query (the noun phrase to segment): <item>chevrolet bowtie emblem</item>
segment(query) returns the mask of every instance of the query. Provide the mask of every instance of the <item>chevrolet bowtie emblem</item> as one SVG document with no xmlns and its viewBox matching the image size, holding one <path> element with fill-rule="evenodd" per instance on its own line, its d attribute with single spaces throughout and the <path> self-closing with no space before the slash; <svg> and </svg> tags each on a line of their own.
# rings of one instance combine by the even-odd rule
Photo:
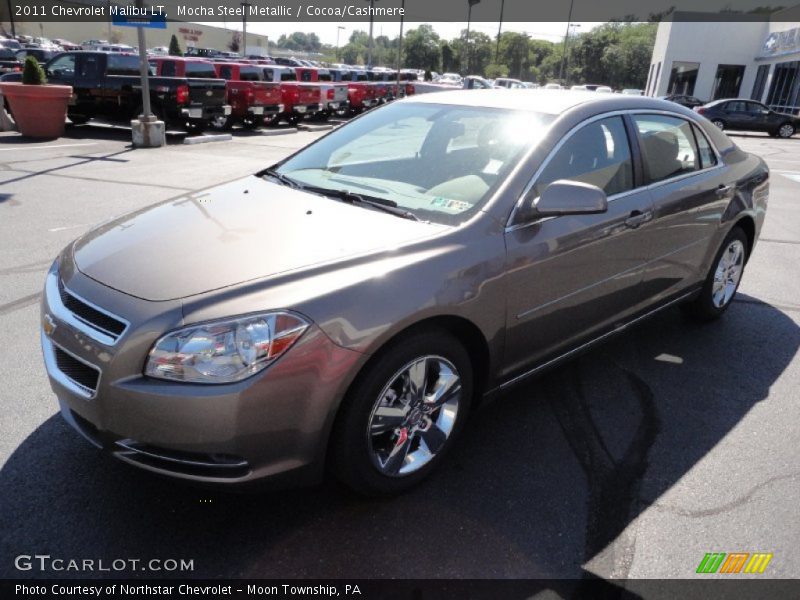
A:
<svg viewBox="0 0 800 600">
<path fill-rule="evenodd" d="M 45 314 L 44 316 L 42 325 L 44 332 L 49 338 L 57 327 L 57 325 L 53 319 L 49 314 Z"/>
</svg>

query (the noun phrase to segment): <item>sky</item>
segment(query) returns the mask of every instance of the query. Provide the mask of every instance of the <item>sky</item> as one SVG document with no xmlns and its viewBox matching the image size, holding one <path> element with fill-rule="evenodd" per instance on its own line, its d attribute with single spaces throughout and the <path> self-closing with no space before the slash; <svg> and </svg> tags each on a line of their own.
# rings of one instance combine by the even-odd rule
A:
<svg viewBox="0 0 800 600">
<path fill-rule="evenodd" d="M 248 31 L 269 36 L 271 42 L 276 40 L 283 34 L 290 34 L 296 31 L 315 32 L 324 44 L 336 45 L 337 39 L 337 27 L 342 25 L 346 28 L 339 33 L 339 45 L 345 45 L 352 32 L 359 29 L 369 31 L 369 22 L 322 22 L 280 23 L 248 22 Z M 526 32 L 531 38 L 548 40 L 554 42 L 562 40 L 566 31 L 566 22 L 509 22 L 503 24 L 503 31 Z M 429 23 L 442 38 L 449 39 L 457 37 L 462 29 L 466 28 L 466 22 L 441 23 Z M 393 38 L 399 35 L 400 23 L 385 23 L 375 22 L 373 32 L 375 36 L 384 35 Z M 471 31 L 480 31 L 494 38 L 498 31 L 498 22 L 474 22 L 470 24 Z M 578 33 L 588 31 L 601 23 L 575 23 L 578 26 L 574 31 Z M 232 21 L 225 24 L 228 28 L 241 30 L 241 23 Z M 421 23 L 405 22 L 404 31 L 418 27 Z M 220 26 L 219 22 L 207 24 Z"/>
</svg>

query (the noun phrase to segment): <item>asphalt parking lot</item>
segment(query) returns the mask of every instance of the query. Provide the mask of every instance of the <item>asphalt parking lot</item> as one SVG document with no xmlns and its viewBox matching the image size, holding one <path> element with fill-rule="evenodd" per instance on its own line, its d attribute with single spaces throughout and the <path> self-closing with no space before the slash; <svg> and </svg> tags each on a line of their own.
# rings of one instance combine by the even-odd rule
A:
<svg viewBox="0 0 800 600">
<path fill-rule="evenodd" d="M 577 360 L 519 388 L 474 415 L 462 439 L 439 473 L 413 492 L 393 500 L 369 501 L 353 497 L 332 482 L 317 488 L 242 496 L 209 491 L 156 478 L 99 454 L 61 420 L 42 365 L 38 336 L 38 297 L 47 268 L 60 248 L 93 225 L 128 211 L 252 173 L 316 138 L 318 131 L 287 135 L 235 134 L 233 141 L 131 151 L 127 132 L 77 126 L 57 141 L 24 144 L 16 134 L 0 134 L 0 362 L 4 376 L 0 395 L 0 577 L 81 575 L 76 573 L 18 572 L 13 558 L 21 554 L 46 554 L 67 559 L 164 558 L 193 559 L 195 577 L 577 578 L 592 575 L 608 578 L 691 578 L 706 552 L 771 552 L 774 556 L 764 577 L 800 577 L 800 470 L 800 358 L 800 139 L 776 140 L 760 135 L 734 137 L 744 149 L 764 156 L 773 171 L 768 220 L 744 276 L 739 296 L 723 320 L 703 327 L 686 321 L 678 310 L 669 310 Z M 160 573 L 121 573 L 113 575 L 164 576 Z"/>
</svg>

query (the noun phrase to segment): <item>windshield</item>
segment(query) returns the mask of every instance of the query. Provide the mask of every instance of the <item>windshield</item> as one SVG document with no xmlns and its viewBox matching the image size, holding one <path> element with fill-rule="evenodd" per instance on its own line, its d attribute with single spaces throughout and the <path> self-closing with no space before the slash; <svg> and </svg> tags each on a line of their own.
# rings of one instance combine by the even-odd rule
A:
<svg viewBox="0 0 800 600">
<path fill-rule="evenodd" d="M 541 139 L 553 116 L 539 113 L 478 107 L 421 103 L 402 103 L 390 105 L 370 113 L 337 130 L 296 154 L 274 170 L 299 185 L 363 195 L 388 201 L 424 221 L 455 225 L 463 222 L 478 210 L 504 180 L 525 151 Z"/>
</svg>

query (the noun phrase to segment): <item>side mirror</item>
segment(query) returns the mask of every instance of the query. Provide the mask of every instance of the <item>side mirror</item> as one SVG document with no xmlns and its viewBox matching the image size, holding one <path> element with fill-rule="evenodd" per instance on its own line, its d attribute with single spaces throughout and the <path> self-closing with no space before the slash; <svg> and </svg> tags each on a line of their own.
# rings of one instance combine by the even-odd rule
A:
<svg viewBox="0 0 800 600">
<path fill-rule="evenodd" d="M 595 185 L 569 180 L 557 180 L 546 187 L 544 191 L 538 199 L 532 198 L 526 199 L 525 203 L 528 207 L 526 214 L 531 218 L 571 215 L 590 214 L 597 214 L 606 212 L 608 208 L 607 196 L 604 191 Z"/>
</svg>

